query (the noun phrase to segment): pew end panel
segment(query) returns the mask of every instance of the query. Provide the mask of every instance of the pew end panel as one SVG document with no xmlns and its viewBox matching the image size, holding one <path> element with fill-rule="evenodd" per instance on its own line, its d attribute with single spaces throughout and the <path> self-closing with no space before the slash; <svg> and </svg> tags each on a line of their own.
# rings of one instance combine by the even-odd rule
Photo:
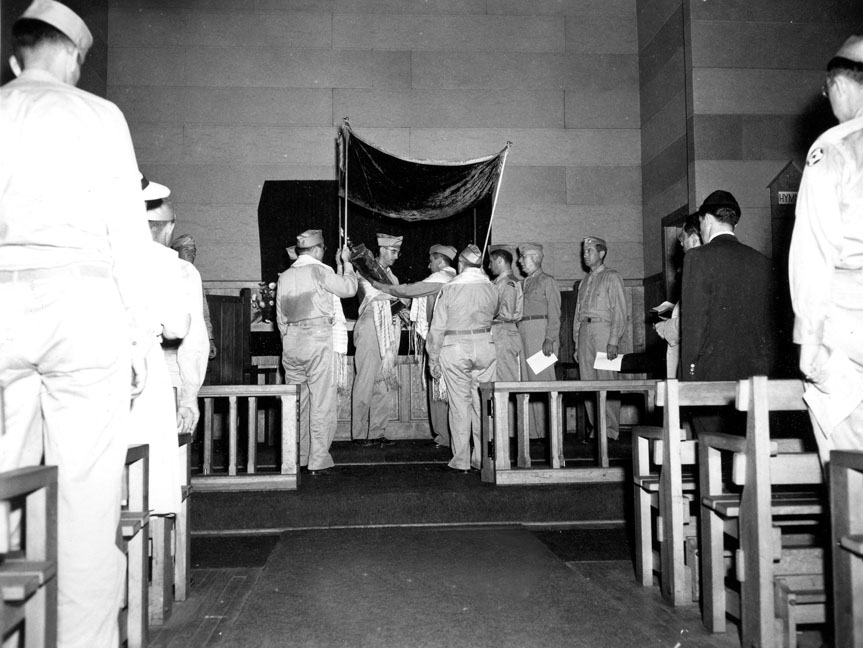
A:
<svg viewBox="0 0 863 648">
<path fill-rule="evenodd" d="M 863 451 L 834 451 L 830 455 L 829 471 L 831 506 L 832 579 L 834 638 L 836 646 L 854 646 L 863 645 L 863 503 Z"/>
</svg>

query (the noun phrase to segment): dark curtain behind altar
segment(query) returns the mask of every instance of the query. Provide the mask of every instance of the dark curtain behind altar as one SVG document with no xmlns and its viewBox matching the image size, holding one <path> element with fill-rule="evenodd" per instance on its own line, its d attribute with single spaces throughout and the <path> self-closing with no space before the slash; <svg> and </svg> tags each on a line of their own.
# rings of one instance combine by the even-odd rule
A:
<svg viewBox="0 0 863 648">
<path fill-rule="evenodd" d="M 307 229 L 322 229 L 327 247 L 325 262 L 335 267 L 334 257 L 338 243 L 338 230 L 340 201 L 337 181 L 289 181 L 271 180 L 264 182 L 258 212 L 262 280 L 273 281 L 290 265 L 285 248 L 296 243 L 296 235 Z M 404 236 L 401 256 L 392 269 L 401 284 L 419 281 L 428 276 L 428 249 L 435 244 L 451 245 L 460 251 L 471 242 L 482 248 L 491 218 L 492 197 L 490 193 L 473 207 L 445 219 L 408 221 L 384 217 L 352 203 L 348 204 L 348 236 L 354 245 L 362 243 L 376 254 L 377 250 L 376 232 Z M 342 301 L 347 319 L 356 319 L 359 304 L 355 298 Z"/>
</svg>

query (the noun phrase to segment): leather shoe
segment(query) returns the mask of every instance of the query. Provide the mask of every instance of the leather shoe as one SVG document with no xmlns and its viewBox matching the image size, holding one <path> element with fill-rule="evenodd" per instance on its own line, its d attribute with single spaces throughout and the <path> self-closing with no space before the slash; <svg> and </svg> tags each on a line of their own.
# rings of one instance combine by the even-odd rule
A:
<svg viewBox="0 0 863 648">
<path fill-rule="evenodd" d="M 445 473 L 462 474 L 469 474 L 471 469 L 462 469 L 454 468 L 446 464 L 443 469 Z"/>
<path fill-rule="evenodd" d="M 334 467 L 325 468 L 312 470 L 309 470 L 309 474 L 312 476 L 329 476 L 337 474 L 333 470 Z"/>
<path fill-rule="evenodd" d="M 382 436 L 375 440 L 378 443 L 382 446 L 394 445 L 395 441 Z"/>
<path fill-rule="evenodd" d="M 378 444 L 375 440 L 365 439 L 354 439 L 350 442 L 354 445 L 360 447 L 368 447 L 373 446 Z"/>
<path fill-rule="evenodd" d="M 446 448 L 450 448 L 449 447 L 448 445 L 444 445 L 432 440 L 432 441 L 427 442 L 427 447 L 432 447 L 436 449 Z"/>
</svg>

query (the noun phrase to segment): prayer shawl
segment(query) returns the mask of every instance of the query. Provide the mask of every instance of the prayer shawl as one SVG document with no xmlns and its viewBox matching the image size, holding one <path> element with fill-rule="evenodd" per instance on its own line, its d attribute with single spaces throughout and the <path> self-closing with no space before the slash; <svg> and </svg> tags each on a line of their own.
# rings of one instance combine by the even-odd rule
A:
<svg viewBox="0 0 863 648">
<path fill-rule="evenodd" d="M 336 359 L 337 388 L 340 393 L 349 393 L 351 380 L 349 364 L 347 360 L 348 332 L 347 334 L 346 319 L 343 311 L 341 299 L 332 293 L 333 313 L 334 321 L 332 326 L 333 348 Z M 309 265 L 320 265 L 332 271 L 331 267 L 317 260 L 309 254 L 302 254 L 291 266 L 297 268 Z"/>
</svg>

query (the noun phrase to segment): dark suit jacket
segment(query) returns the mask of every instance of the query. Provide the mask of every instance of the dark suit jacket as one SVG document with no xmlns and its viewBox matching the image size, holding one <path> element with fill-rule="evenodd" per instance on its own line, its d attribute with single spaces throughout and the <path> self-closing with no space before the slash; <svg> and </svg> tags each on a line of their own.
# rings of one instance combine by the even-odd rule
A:
<svg viewBox="0 0 863 648">
<path fill-rule="evenodd" d="M 753 375 L 768 375 L 772 366 L 774 328 L 772 318 L 774 293 L 773 274 L 770 260 L 755 250 L 739 242 L 735 236 L 722 234 L 716 237 L 707 244 L 689 251 L 685 256 L 682 282 L 681 317 L 681 379 L 691 381 L 746 379 Z"/>
</svg>

